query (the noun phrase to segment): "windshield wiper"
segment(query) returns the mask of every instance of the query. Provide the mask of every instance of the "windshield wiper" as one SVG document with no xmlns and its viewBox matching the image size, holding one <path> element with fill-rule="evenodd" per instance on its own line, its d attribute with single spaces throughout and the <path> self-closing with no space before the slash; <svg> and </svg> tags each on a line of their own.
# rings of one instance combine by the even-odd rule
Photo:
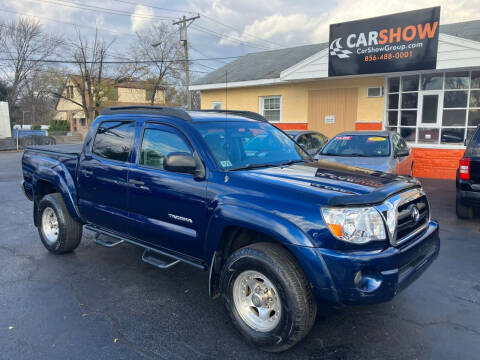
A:
<svg viewBox="0 0 480 360">
<path fill-rule="evenodd" d="M 230 171 L 245 170 L 261 168 L 266 167 L 274 166 L 278 166 L 278 164 L 270 163 L 265 163 L 261 164 L 248 164 L 244 166 L 231 168 L 227 170 Z"/>
<path fill-rule="evenodd" d="M 301 162 L 306 162 L 306 160 L 292 160 L 285 162 L 277 165 L 281 166 L 286 166 Z"/>
<path fill-rule="evenodd" d="M 351 154 L 345 154 L 344 156 L 360 157 L 368 157 L 367 155 L 360 153 L 353 153 Z"/>
</svg>

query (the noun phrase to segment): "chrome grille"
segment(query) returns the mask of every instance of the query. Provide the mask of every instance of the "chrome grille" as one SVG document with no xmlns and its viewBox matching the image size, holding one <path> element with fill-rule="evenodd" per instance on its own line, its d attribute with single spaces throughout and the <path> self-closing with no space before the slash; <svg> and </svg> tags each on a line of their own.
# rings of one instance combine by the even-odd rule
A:
<svg viewBox="0 0 480 360">
<path fill-rule="evenodd" d="M 425 194 L 421 188 L 417 188 L 393 196 L 388 199 L 382 204 L 377 207 L 383 217 L 388 230 L 390 243 L 395 247 L 409 240 L 422 231 L 427 228 L 430 220 L 430 211 L 428 201 Z"/>
<path fill-rule="evenodd" d="M 417 233 L 419 229 L 423 229 L 428 225 L 429 217 L 429 212 L 428 203 L 425 195 L 424 195 L 410 202 L 403 204 L 398 207 L 397 214 L 396 245 L 400 244 L 409 239 L 413 235 Z M 415 206 L 418 210 L 418 219 L 414 219 L 413 212 Z"/>
</svg>

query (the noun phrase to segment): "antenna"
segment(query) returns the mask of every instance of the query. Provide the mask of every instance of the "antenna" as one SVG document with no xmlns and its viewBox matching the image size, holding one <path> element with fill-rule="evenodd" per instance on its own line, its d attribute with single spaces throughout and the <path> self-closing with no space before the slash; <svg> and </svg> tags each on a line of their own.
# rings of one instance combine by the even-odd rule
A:
<svg viewBox="0 0 480 360">
<path fill-rule="evenodd" d="M 229 178 L 228 174 L 229 166 L 228 154 L 229 154 L 228 133 L 227 111 L 225 111 L 225 160 L 226 168 L 224 182 L 228 182 Z M 228 110 L 227 93 L 228 93 L 227 89 L 228 87 L 227 74 L 228 72 L 226 68 L 225 70 L 225 110 Z"/>
</svg>

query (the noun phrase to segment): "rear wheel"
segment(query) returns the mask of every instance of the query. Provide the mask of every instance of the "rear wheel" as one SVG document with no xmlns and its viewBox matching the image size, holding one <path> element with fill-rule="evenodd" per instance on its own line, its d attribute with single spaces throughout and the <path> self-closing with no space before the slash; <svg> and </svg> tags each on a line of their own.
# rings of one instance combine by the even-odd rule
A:
<svg viewBox="0 0 480 360">
<path fill-rule="evenodd" d="M 62 254 L 74 250 L 80 243 L 82 236 L 82 224 L 73 219 L 65 205 L 62 196 L 56 192 L 45 196 L 41 199 L 38 208 L 38 213 L 40 221 L 38 229 L 41 240 L 46 249 L 56 254 Z"/>
<path fill-rule="evenodd" d="M 229 257 L 223 267 L 220 280 L 220 284 L 223 300 L 233 322 L 236 327 L 248 341 L 266 351 L 275 352 L 283 351 L 293 346 L 306 336 L 313 326 L 316 315 L 316 303 L 310 287 L 302 270 L 292 255 L 278 244 L 266 243 L 256 243 L 238 250 Z"/>
<path fill-rule="evenodd" d="M 465 219 L 471 219 L 473 216 L 473 208 L 462 203 L 460 199 L 457 196 L 456 203 L 456 213 L 457 217 Z"/>
</svg>

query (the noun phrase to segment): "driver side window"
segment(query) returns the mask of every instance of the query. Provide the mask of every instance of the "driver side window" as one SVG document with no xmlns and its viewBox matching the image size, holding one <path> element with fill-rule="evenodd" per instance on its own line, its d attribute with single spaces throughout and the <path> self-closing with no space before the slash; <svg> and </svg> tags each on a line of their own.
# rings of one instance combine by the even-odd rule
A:
<svg viewBox="0 0 480 360">
<path fill-rule="evenodd" d="M 176 133 L 160 129 L 152 128 L 147 128 L 145 130 L 142 142 L 139 164 L 142 165 L 158 169 L 163 169 L 164 160 L 170 153 L 177 152 L 192 154 L 192 150 L 183 137 Z"/>
</svg>

